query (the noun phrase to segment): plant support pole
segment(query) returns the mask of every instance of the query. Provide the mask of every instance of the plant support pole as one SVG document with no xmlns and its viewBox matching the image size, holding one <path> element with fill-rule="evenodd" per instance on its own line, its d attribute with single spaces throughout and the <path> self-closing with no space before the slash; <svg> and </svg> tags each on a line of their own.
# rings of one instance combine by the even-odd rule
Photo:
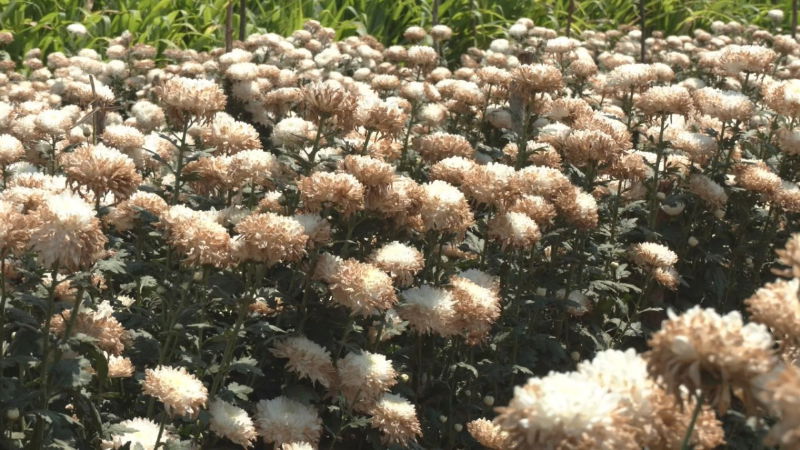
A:
<svg viewBox="0 0 800 450">
<path fill-rule="evenodd" d="M 792 5 L 791 28 L 791 34 L 792 38 L 796 38 L 796 31 L 798 23 L 798 0 L 792 0 Z"/>
<path fill-rule="evenodd" d="M 640 28 L 641 33 L 640 42 L 641 47 L 640 52 L 640 62 L 645 64 L 645 55 L 646 51 L 645 47 L 646 35 L 645 12 L 645 0 L 639 0 L 639 6 Z"/>
<path fill-rule="evenodd" d="M 226 10 L 225 35 L 225 46 L 226 52 L 230 52 L 232 50 L 233 32 L 233 26 L 232 22 L 233 16 L 233 4 L 234 0 L 229 0 Z"/>
<path fill-rule="evenodd" d="M 571 37 L 571 31 L 575 6 L 574 0 L 569 0 L 567 13 L 566 32 L 565 34 L 568 38 Z"/>
<path fill-rule="evenodd" d="M 246 26 L 246 0 L 240 0 L 239 9 L 239 33 L 238 38 L 241 42 L 245 40 Z"/>
</svg>

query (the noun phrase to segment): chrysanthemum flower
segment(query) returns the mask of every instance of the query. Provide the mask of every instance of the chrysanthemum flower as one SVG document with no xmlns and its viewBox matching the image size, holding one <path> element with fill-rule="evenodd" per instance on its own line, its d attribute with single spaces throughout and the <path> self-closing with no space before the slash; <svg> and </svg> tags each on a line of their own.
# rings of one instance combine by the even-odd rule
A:
<svg viewBox="0 0 800 450">
<path fill-rule="evenodd" d="M 250 448 L 257 436 L 253 422 L 245 410 L 220 399 L 215 399 L 209 403 L 209 411 L 210 417 L 209 428 L 219 436 L 224 437 L 237 444 L 245 448 Z"/>
<path fill-rule="evenodd" d="M 422 186 L 421 205 L 420 213 L 426 230 L 438 230 L 444 232 L 462 233 L 473 224 L 474 219 L 468 203 L 463 193 L 455 187 L 443 181 L 436 180 Z"/>
<path fill-rule="evenodd" d="M 213 81 L 202 79 L 194 79 L 179 77 L 174 77 L 167 80 L 159 89 L 159 96 L 164 105 L 168 116 L 177 124 L 182 124 L 191 117 L 201 121 L 210 121 L 215 113 L 224 109 L 227 99 L 221 87 Z"/>
<path fill-rule="evenodd" d="M 31 233 L 30 246 L 38 254 L 40 264 L 45 267 L 51 267 L 56 266 L 65 270 L 72 271 L 91 266 L 101 255 L 107 239 L 100 229 L 100 224 L 92 207 L 80 198 L 66 193 L 47 196 L 35 215 L 36 226 Z"/>
<path fill-rule="evenodd" d="M 142 181 L 141 175 L 136 171 L 136 167 L 132 159 L 126 155 L 113 148 L 107 147 L 103 144 L 93 145 L 88 144 L 80 147 L 70 153 L 62 154 L 61 164 L 69 181 L 79 185 L 85 186 L 93 192 L 95 196 L 101 197 L 110 192 L 114 194 L 116 198 L 125 199 L 137 190 Z"/>
<path fill-rule="evenodd" d="M 353 175 L 342 173 L 315 172 L 309 176 L 301 178 L 297 184 L 303 204 L 307 210 L 314 212 L 320 211 L 324 206 L 329 205 L 346 216 L 364 208 L 364 186 Z"/>
<path fill-rule="evenodd" d="M 772 337 L 763 325 L 752 323 L 745 325 L 739 313 L 735 311 L 721 316 L 712 309 L 702 309 L 697 306 L 678 316 L 671 312 L 669 320 L 664 321 L 661 329 L 652 336 L 649 342 L 650 350 L 646 356 L 651 374 L 663 378 L 670 392 L 680 396 L 680 386 L 685 386 L 692 391 L 701 390 L 706 400 L 720 411 L 725 411 L 730 404 L 732 390 L 737 390 L 746 402 L 753 402 L 750 384 L 756 377 L 769 371 L 775 365 L 775 357 L 772 350 L 773 342 Z"/>
<path fill-rule="evenodd" d="M 424 267 L 423 256 L 416 248 L 401 243 L 397 241 L 394 241 L 386 244 L 377 250 L 371 255 L 370 259 L 376 266 L 390 274 L 397 286 L 402 287 L 408 286 L 412 283 L 414 275 Z"/>
<path fill-rule="evenodd" d="M 203 383 L 183 367 L 176 368 L 162 365 L 152 369 L 146 369 L 145 378 L 142 383 L 142 391 L 147 395 L 153 396 L 164 404 L 167 414 L 171 416 L 182 416 L 197 417 L 201 409 L 205 407 L 207 402 L 208 392 Z"/>
<path fill-rule="evenodd" d="M 282 216 L 268 212 L 248 216 L 236 225 L 235 230 L 239 234 L 237 238 L 237 255 L 240 260 L 250 260 L 262 262 L 272 265 L 281 262 L 296 262 L 304 256 L 307 242 L 309 238 L 306 234 L 303 225 L 294 218 Z"/>
<path fill-rule="evenodd" d="M 346 400 L 358 411 L 367 411 L 378 401 L 381 396 L 397 383 L 397 374 L 390 361 L 384 355 L 365 351 L 357 353 L 352 352 L 336 362 L 336 367 L 339 381 L 337 387 Z"/>
<path fill-rule="evenodd" d="M 96 311 L 85 309 L 79 312 L 71 331 L 73 335 L 79 333 L 84 334 L 96 340 L 96 345 L 101 349 L 113 355 L 120 355 L 125 347 L 124 343 L 126 331 L 119 321 L 111 315 L 113 310 L 107 302 L 103 302 Z M 50 328 L 53 333 L 63 337 L 74 310 L 67 310 L 52 316 L 50 323 Z"/>
<path fill-rule="evenodd" d="M 260 400 L 256 406 L 257 411 L 255 417 L 256 426 L 258 433 L 267 444 L 272 443 L 278 445 L 304 441 L 316 445 L 322 433 L 322 422 L 316 410 L 309 406 L 284 396 L 280 396 L 270 400 Z"/>
<path fill-rule="evenodd" d="M 156 441 L 158 437 L 160 428 L 159 424 L 149 419 L 148 418 L 137 418 L 126 420 L 116 424 L 116 428 L 120 428 L 124 430 L 119 434 L 112 434 L 112 438 L 110 442 L 103 442 L 116 450 L 129 444 L 129 448 L 135 448 L 140 445 L 144 450 L 155 450 Z M 160 443 L 168 442 L 176 438 L 173 433 L 165 429 L 162 433 Z"/>
<path fill-rule="evenodd" d="M 424 334 L 433 332 L 442 336 L 449 336 L 457 332 L 455 321 L 455 301 L 452 294 L 445 289 L 426 285 L 408 289 L 400 293 L 403 302 L 398 309 L 400 316 L 410 324 L 418 332 Z"/>
<path fill-rule="evenodd" d="M 331 358 L 330 352 L 323 347 L 303 336 L 295 336 L 287 338 L 276 343 L 271 349 L 271 353 L 277 357 L 288 359 L 287 368 L 291 371 L 299 375 L 300 378 L 308 378 L 313 382 L 317 382 L 328 389 L 334 381 L 335 371 Z"/>
<path fill-rule="evenodd" d="M 398 445 L 405 447 L 422 435 L 421 429 L 414 405 L 401 396 L 387 393 L 382 396 L 370 410 L 371 417 L 370 422 L 372 427 L 380 430 L 383 436 L 383 440 L 390 445 Z"/>
<path fill-rule="evenodd" d="M 387 309 L 398 303 L 391 277 L 374 265 L 351 260 L 344 261 L 336 267 L 334 272 L 329 275 L 331 296 L 334 302 L 348 308 L 352 314 L 366 317 Z"/>
</svg>

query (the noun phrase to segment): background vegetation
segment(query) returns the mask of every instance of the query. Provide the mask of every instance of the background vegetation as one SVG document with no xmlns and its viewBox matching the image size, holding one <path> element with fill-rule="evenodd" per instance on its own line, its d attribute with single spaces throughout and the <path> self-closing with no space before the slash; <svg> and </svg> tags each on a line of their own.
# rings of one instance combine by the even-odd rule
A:
<svg viewBox="0 0 800 450">
<path fill-rule="evenodd" d="M 13 59 L 38 46 L 45 52 L 102 47 L 106 40 L 127 30 L 131 31 L 139 42 L 158 43 L 160 50 L 174 45 L 202 50 L 219 43 L 223 38 L 227 0 L 0 0 L 0 28 L 14 33 L 16 41 L 6 49 Z M 255 32 L 273 32 L 287 36 L 300 27 L 306 19 L 313 18 L 335 29 L 340 37 L 357 34 L 371 34 L 387 45 L 402 39 L 402 32 L 410 25 L 430 25 L 432 0 L 247 0 L 246 35 Z M 452 54 L 459 55 L 470 45 L 486 45 L 490 40 L 503 35 L 505 29 L 519 17 L 530 17 L 538 25 L 564 30 L 568 14 L 569 0 L 441 0 L 439 8 L 439 21 L 451 27 L 457 37 Z M 687 33 L 696 27 L 706 27 L 715 20 L 736 21 L 765 25 L 767 10 L 775 8 L 790 11 L 791 0 L 649 0 L 646 4 L 646 21 L 648 29 L 660 30 L 667 34 Z M 607 29 L 638 23 L 638 0 L 575 0 L 574 29 Z M 66 26 L 75 22 L 83 23 L 90 34 L 81 40 L 67 34 Z M 239 1 L 235 0 L 234 28 L 239 30 Z M 788 29 L 790 15 L 786 14 L 784 27 Z"/>
</svg>

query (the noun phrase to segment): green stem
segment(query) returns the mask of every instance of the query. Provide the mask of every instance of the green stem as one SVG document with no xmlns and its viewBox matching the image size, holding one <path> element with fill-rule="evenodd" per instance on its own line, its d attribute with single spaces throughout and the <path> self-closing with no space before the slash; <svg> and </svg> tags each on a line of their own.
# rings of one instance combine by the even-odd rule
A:
<svg viewBox="0 0 800 450">
<path fill-rule="evenodd" d="M 50 327 L 55 301 L 55 293 L 57 282 L 58 269 L 55 265 L 51 272 L 51 282 L 48 288 L 48 303 L 46 317 L 42 335 L 43 342 L 42 347 L 42 369 L 40 377 L 40 381 L 42 392 L 42 401 L 40 406 L 43 411 L 47 410 L 49 403 L 50 391 L 49 393 L 50 347 Z M 45 419 L 40 417 L 37 421 L 34 431 L 34 441 L 37 445 L 33 446 L 40 449 L 44 447 Z"/>
<path fill-rule="evenodd" d="M 692 416 L 681 446 L 681 450 L 692 450 L 691 441 L 691 437 L 695 427 L 697 419 L 702 409 L 703 401 L 702 395 L 698 395 L 696 398 L 696 404 L 692 414 Z"/>
<path fill-rule="evenodd" d="M 222 362 L 219 370 L 215 376 L 212 385 L 209 395 L 210 398 L 214 398 L 229 368 L 233 353 L 234 350 L 238 341 L 238 337 L 244 322 L 248 309 L 248 303 L 244 301 L 240 301 L 238 315 L 233 329 L 228 336 L 226 347 L 224 351 Z"/>
</svg>

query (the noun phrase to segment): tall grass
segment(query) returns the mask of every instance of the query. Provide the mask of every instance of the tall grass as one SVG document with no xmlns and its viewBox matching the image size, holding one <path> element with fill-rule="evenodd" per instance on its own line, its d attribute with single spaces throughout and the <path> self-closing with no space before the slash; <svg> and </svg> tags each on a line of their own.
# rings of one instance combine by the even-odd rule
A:
<svg viewBox="0 0 800 450">
<path fill-rule="evenodd" d="M 169 46 L 191 47 L 200 50 L 219 44 L 224 38 L 225 11 L 228 0 L 0 0 L 0 28 L 14 32 L 17 40 L 6 49 L 14 58 L 37 46 L 45 52 L 76 49 L 85 46 L 100 47 L 108 37 L 130 30 L 138 41 L 157 44 L 161 50 Z M 401 39 L 403 30 L 410 25 L 430 25 L 432 0 L 251 0 L 247 2 L 246 32 L 273 32 L 288 35 L 310 17 L 337 30 L 338 37 L 357 34 L 372 34 L 384 43 L 395 43 Z M 456 38 L 451 43 L 453 55 L 472 45 L 485 45 L 488 40 L 501 36 L 509 23 L 522 16 L 532 18 L 537 25 L 563 30 L 567 22 L 569 0 L 537 1 L 499 0 L 442 0 L 439 9 L 440 22 L 453 27 Z M 648 28 L 673 34 L 687 32 L 696 27 L 707 26 L 715 20 L 766 24 L 766 10 L 779 7 L 787 12 L 784 27 L 789 28 L 791 0 L 648 0 L 646 7 Z M 635 0 L 577 0 L 571 30 L 607 29 L 636 24 L 639 17 Z M 89 29 L 89 37 L 76 39 L 66 33 L 66 24 L 81 22 Z M 234 10 L 234 29 L 238 29 L 240 21 L 238 5 Z"/>
</svg>

